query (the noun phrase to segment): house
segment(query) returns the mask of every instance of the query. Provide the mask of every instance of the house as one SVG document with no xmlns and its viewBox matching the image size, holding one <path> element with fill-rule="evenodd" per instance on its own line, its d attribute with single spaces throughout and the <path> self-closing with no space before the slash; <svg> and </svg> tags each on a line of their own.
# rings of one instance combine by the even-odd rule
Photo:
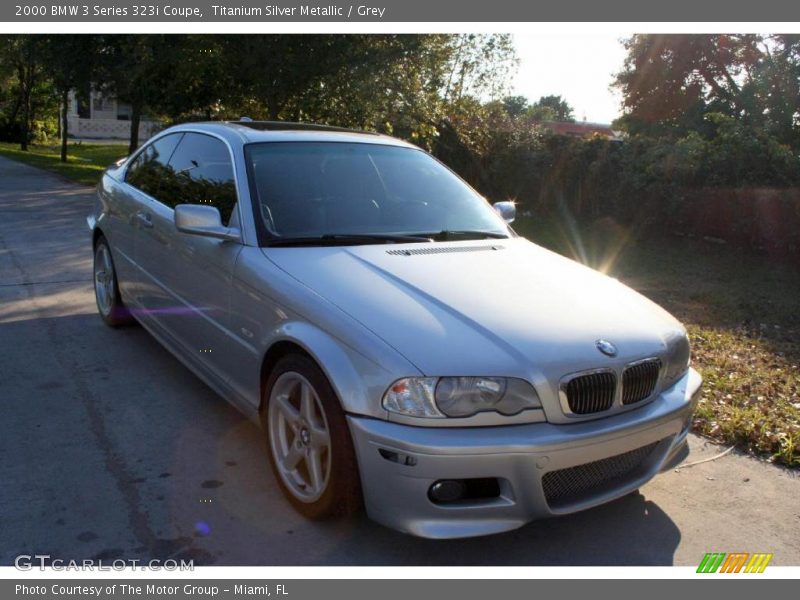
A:
<svg viewBox="0 0 800 600">
<path fill-rule="evenodd" d="M 67 116 L 69 137 L 79 139 L 111 139 L 128 140 L 130 136 L 130 130 L 131 106 L 114 98 L 93 90 L 84 99 L 74 92 L 70 93 Z M 161 123 L 144 116 L 140 119 L 139 132 L 139 140 L 144 141 L 161 129 Z"/>
<path fill-rule="evenodd" d="M 605 124 L 593 123 L 585 122 L 545 122 L 541 123 L 541 127 L 557 135 L 561 135 L 586 139 L 598 137 L 611 141 L 622 142 L 624 138 L 622 132 L 612 129 L 611 125 Z"/>
</svg>

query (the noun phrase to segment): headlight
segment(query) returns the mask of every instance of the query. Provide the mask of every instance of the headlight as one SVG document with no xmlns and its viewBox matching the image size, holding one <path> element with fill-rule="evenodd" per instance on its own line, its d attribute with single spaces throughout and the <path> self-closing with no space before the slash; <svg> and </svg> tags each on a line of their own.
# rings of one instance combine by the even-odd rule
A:
<svg viewBox="0 0 800 600">
<path fill-rule="evenodd" d="M 666 367 L 664 379 L 667 386 L 672 384 L 685 374 L 689 367 L 690 363 L 690 347 L 687 335 L 683 332 L 678 332 L 667 340 L 667 346 L 665 360 Z"/>
<path fill-rule="evenodd" d="M 444 377 L 440 378 L 405 378 L 394 383 L 386 392 L 383 399 L 383 407 L 389 411 L 410 416 L 442 418 L 443 417 L 467 417 L 481 412 L 492 411 L 508 416 L 515 415 L 524 410 L 532 408 L 541 408 L 540 400 L 534 388 L 524 380 L 493 377 Z"/>
<path fill-rule="evenodd" d="M 386 392 L 383 398 L 383 405 L 386 410 L 396 413 L 419 417 L 443 417 L 435 405 L 434 392 L 437 380 L 436 378 L 407 378 L 396 381 Z"/>
</svg>

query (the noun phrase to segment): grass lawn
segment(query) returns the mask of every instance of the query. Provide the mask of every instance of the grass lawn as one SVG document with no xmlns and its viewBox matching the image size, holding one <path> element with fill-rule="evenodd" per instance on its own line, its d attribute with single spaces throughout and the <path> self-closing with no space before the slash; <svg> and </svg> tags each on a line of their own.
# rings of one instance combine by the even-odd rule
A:
<svg viewBox="0 0 800 600">
<path fill-rule="evenodd" d="M 704 376 L 704 390 L 694 423 L 695 432 L 789 466 L 800 468 L 800 270 L 795 266 L 745 252 L 724 244 L 675 236 L 648 238 L 608 221 L 598 223 L 593 227 L 576 228 L 572 234 L 557 222 L 529 219 L 515 225 L 518 232 L 545 246 L 607 272 L 662 305 L 686 325 L 692 342 L 693 365 Z"/>
<path fill-rule="evenodd" d="M 87 186 L 95 186 L 105 168 L 119 159 L 127 155 L 127 145 L 117 144 L 90 144 L 70 143 L 68 147 L 68 160 L 65 164 L 60 161 L 60 145 L 30 145 L 28 152 L 22 152 L 19 148 L 19 144 L 0 142 L 0 155 L 57 173 L 67 178 Z"/>
</svg>

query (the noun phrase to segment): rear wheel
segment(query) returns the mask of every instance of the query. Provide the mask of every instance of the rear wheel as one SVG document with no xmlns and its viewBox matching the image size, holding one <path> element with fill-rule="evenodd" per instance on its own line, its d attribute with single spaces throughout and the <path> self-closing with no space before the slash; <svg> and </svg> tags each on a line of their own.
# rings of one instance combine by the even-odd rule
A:
<svg viewBox="0 0 800 600">
<path fill-rule="evenodd" d="M 96 243 L 95 248 L 93 274 L 95 295 L 99 314 L 105 323 L 113 328 L 130 323 L 132 318 L 122 302 L 119 290 L 116 273 L 109 245 L 105 237 L 101 236 Z"/>
<path fill-rule="evenodd" d="M 292 354 L 279 360 L 265 385 L 267 397 L 262 415 L 270 463 L 283 492 L 292 505 L 303 515 L 313 520 L 354 514 L 361 506 L 360 482 L 354 450 L 343 410 L 328 380 L 314 361 L 304 355 Z"/>
</svg>

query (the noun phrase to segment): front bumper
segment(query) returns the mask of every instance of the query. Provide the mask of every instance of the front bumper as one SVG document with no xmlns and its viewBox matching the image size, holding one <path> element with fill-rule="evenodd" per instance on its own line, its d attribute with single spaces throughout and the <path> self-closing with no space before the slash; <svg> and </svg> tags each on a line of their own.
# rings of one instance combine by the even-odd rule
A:
<svg viewBox="0 0 800 600">
<path fill-rule="evenodd" d="M 450 428 L 415 427 L 355 416 L 348 417 L 358 459 L 367 514 L 375 521 L 396 529 L 427 538 L 455 538 L 497 533 L 517 528 L 534 519 L 575 512 L 601 504 L 630 493 L 648 481 L 660 471 L 682 461 L 692 417 L 702 382 L 700 375 L 691 368 L 685 376 L 651 402 L 637 409 L 606 418 L 565 425 L 542 423 L 496 427 Z M 651 445 L 635 468 L 566 502 L 549 502 L 542 480 L 544 474 L 626 454 Z M 500 492 L 497 497 L 463 500 L 449 504 L 436 504 L 427 497 L 430 486 L 439 479 L 497 478 Z"/>
</svg>

